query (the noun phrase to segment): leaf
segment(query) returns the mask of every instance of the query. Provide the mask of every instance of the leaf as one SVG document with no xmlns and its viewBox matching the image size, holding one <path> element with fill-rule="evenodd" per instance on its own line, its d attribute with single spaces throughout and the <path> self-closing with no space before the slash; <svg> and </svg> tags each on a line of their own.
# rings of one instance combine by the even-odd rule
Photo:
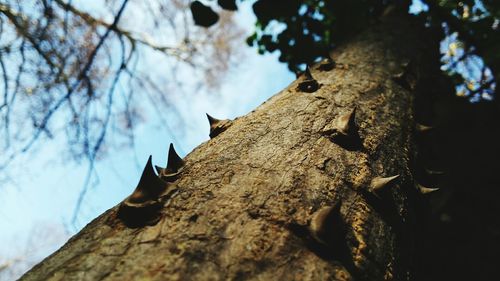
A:
<svg viewBox="0 0 500 281">
<path fill-rule="evenodd" d="M 205 27 L 209 27 L 215 24 L 219 19 L 219 15 L 213 11 L 210 7 L 206 6 L 200 2 L 199 1 L 195 1 L 191 3 L 190 8 L 195 24 L 201 26 Z"/>
<path fill-rule="evenodd" d="M 237 1 L 233 0 L 218 0 L 218 5 L 224 9 L 226 10 L 235 11 L 237 10 L 237 6 L 235 2 Z"/>
</svg>

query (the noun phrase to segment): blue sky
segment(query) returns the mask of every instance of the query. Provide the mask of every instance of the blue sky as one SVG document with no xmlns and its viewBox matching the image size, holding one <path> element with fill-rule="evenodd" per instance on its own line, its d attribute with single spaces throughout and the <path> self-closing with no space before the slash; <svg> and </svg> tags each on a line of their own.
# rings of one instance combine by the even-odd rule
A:
<svg viewBox="0 0 500 281">
<path fill-rule="evenodd" d="M 101 213 L 117 204 L 132 192 L 139 179 L 143 167 L 149 155 L 153 155 L 154 164 L 164 166 L 166 161 L 168 145 L 172 142 L 182 157 L 195 147 L 208 140 L 209 128 L 205 113 L 221 119 L 232 118 L 246 114 L 294 80 L 294 75 L 287 70 L 286 65 L 279 63 L 276 55 L 258 55 L 255 49 L 248 47 L 243 41 L 240 46 L 244 48 L 245 58 L 225 79 L 220 90 L 216 92 L 201 92 L 172 96 L 172 105 L 176 110 L 167 114 L 167 126 L 149 114 L 147 120 L 136 131 L 135 148 L 125 147 L 97 162 L 94 176 L 84 200 L 75 225 L 71 224 L 74 209 L 87 172 L 88 165 L 85 161 L 79 165 L 61 158 L 61 145 L 66 145 L 62 139 L 44 143 L 35 150 L 19 157 L 10 167 L 12 174 L 12 180 L 0 188 L 0 266 L 7 260 L 18 259 L 21 269 L 13 276 L 20 274 L 24 264 L 39 260 L 59 247 L 72 235 Z M 240 6 L 239 22 L 247 30 L 252 30 L 254 20 L 250 5 Z M 0 280 L 11 279 L 12 275 L 0 273 Z M 145 111 L 153 110 L 146 106 Z"/>
</svg>

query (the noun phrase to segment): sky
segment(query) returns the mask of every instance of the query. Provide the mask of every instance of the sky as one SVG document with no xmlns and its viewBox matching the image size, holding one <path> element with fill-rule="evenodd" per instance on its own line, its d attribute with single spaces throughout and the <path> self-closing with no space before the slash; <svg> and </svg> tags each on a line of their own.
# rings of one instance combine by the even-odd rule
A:
<svg viewBox="0 0 500 281">
<path fill-rule="evenodd" d="M 15 272 L 0 271 L 0 280 L 9 280 L 17 277 L 32 265 L 63 245 L 65 241 L 97 216 L 120 202 L 134 190 L 149 155 L 153 155 L 153 164 L 165 166 L 168 146 L 172 142 L 182 157 L 199 145 L 208 140 L 209 126 L 205 113 L 220 119 L 231 119 L 248 113 L 270 97 L 278 92 L 295 79 L 295 75 L 288 71 L 286 65 L 278 62 L 277 55 L 258 55 L 256 49 L 249 47 L 243 42 L 240 47 L 244 48 L 245 58 L 225 79 L 219 91 L 215 92 L 206 91 L 189 94 L 177 95 L 173 93 L 170 99 L 176 109 L 167 113 L 166 120 L 180 120 L 180 122 L 166 126 L 161 121 L 150 118 L 136 130 L 135 148 L 125 147 L 97 162 L 93 179 L 85 196 L 75 224 L 71 223 L 76 203 L 83 185 L 88 167 L 86 161 L 79 164 L 61 158 L 60 146 L 65 144 L 61 141 L 46 142 L 37 149 L 20 156 L 11 167 L 14 171 L 12 180 L 0 187 L 0 260 L 0 269 L 11 261 L 16 263 Z M 252 30 L 254 17 L 249 4 L 241 5 L 238 17 L 240 25 L 246 30 Z M 145 107 L 146 111 L 153 109 Z"/>
</svg>

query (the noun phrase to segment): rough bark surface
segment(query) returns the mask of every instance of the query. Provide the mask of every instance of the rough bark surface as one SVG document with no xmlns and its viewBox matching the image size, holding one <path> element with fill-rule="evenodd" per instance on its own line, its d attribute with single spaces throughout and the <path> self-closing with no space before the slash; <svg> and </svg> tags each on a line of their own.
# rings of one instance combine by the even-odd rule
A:
<svg viewBox="0 0 500 281">
<path fill-rule="evenodd" d="M 117 217 L 117 207 L 112 208 L 92 222 L 60 249 L 23 276 L 22 280 L 307 280 L 411 280 L 415 217 L 412 205 L 418 195 L 413 185 L 412 163 L 415 92 L 421 79 L 430 74 L 425 65 L 428 42 L 422 42 L 409 17 L 392 15 L 385 18 L 374 27 L 337 49 L 332 55 L 337 64 L 331 71 L 321 71 L 317 65 L 311 68 L 312 75 L 320 84 L 320 88 L 311 93 L 297 91 L 297 86 L 303 76 L 249 114 L 236 119 L 224 132 L 193 150 L 184 160 L 186 164 L 175 184 L 179 190 L 165 201 L 161 219 L 156 225 L 129 229 Z M 362 148 L 345 149 L 323 132 L 340 117 L 355 108 Z M 331 235 L 323 243 L 314 238 L 307 228 L 315 212 L 325 206 L 334 206 L 336 219 L 326 220 L 325 225 Z M 400 175 L 392 184 L 376 193 L 370 192 L 370 182 L 375 177 Z M 403 72 L 405 79 L 398 84 L 394 77 Z"/>
</svg>

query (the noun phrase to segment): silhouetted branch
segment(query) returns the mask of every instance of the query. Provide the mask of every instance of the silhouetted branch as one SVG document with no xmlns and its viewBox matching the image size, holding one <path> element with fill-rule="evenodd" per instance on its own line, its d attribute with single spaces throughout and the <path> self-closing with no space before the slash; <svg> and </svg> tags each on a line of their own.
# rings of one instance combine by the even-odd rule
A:
<svg viewBox="0 0 500 281">
<path fill-rule="evenodd" d="M 170 28 L 174 37 L 166 36 L 161 32 L 156 36 L 149 30 L 141 30 L 135 26 L 129 30 L 123 20 L 118 24 L 128 1 L 109 1 L 110 5 L 118 4 L 114 13 L 110 11 L 113 21 L 105 20 L 79 8 L 73 1 L 57 0 L 48 1 L 38 0 L 33 7 L 25 9 L 23 2 L 10 1 L 0 4 L 0 28 L 1 32 L 0 57 L 0 70 L 3 83 L 0 87 L 0 118 L 2 133 L 2 156 L 0 160 L 0 169 L 5 169 L 18 155 L 28 151 L 45 137 L 51 138 L 65 131 L 69 154 L 76 159 L 84 158 L 94 160 L 106 150 L 100 149 L 106 141 L 106 131 L 113 119 L 108 116 L 107 111 L 124 115 L 122 135 L 127 136 L 132 144 L 133 132 L 127 132 L 134 127 L 139 115 L 135 103 L 145 100 L 157 107 L 158 103 L 169 104 L 168 91 L 150 86 L 144 91 L 154 91 L 154 95 L 146 94 L 148 99 L 136 99 L 132 94 L 137 88 L 141 80 L 154 80 L 150 73 L 129 65 L 142 59 L 143 51 L 150 52 L 143 57 L 149 57 L 156 52 L 166 57 L 165 63 L 172 67 L 173 76 L 165 75 L 168 83 L 176 83 L 180 87 L 184 84 L 173 80 L 177 79 L 176 66 L 205 70 L 206 78 L 216 85 L 222 75 L 212 79 L 207 73 L 220 69 L 213 66 L 228 63 L 215 61 L 227 58 L 226 53 L 231 53 L 233 49 L 219 48 L 227 45 L 224 39 L 237 40 L 234 34 L 242 35 L 227 15 L 221 31 L 209 31 L 200 29 L 190 32 L 193 28 L 188 11 L 189 0 L 170 2 L 146 2 L 143 7 L 152 13 L 147 20 L 154 18 L 155 27 Z M 115 85 L 122 82 L 129 80 L 130 90 L 127 100 L 122 102 L 123 97 L 110 98 L 109 91 L 124 92 Z M 211 55 L 214 51 L 225 54 L 213 60 L 213 65 L 204 64 L 200 57 Z"/>
</svg>

